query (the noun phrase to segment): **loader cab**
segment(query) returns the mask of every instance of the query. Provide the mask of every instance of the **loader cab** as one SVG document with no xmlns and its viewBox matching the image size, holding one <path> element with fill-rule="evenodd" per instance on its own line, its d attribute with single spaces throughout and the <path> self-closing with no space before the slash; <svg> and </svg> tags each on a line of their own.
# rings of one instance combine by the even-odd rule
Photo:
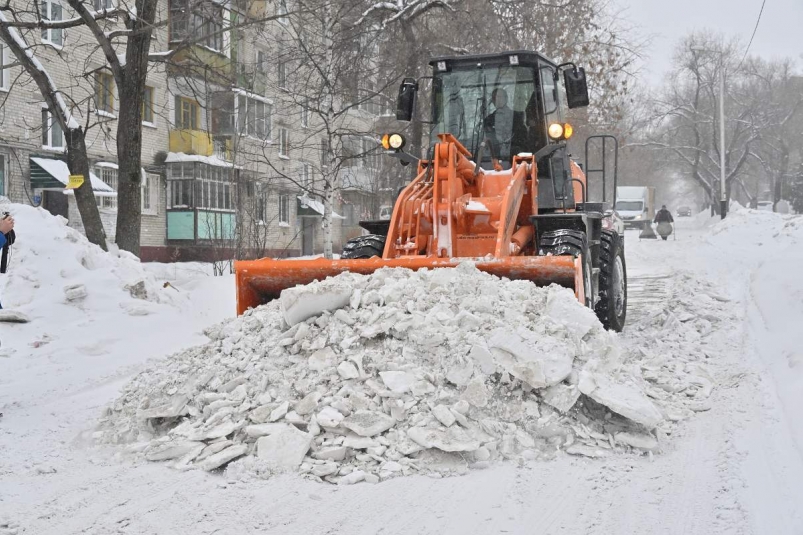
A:
<svg viewBox="0 0 803 535">
<path fill-rule="evenodd" d="M 472 154 L 474 159 L 484 170 L 493 171 L 496 162 L 504 169 L 511 168 L 513 156 L 524 153 L 535 154 L 546 146 L 564 143 L 571 135 L 571 128 L 566 128 L 565 115 L 570 103 L 575 107 L 588 104 L 584 73 L 578 82 L 575 69 L 571 81 L 567 76 L 561 84 L 559 65 L 536 53 L 520 51 L 501 54 L 434 58 L 430 63 L 433 69 L 432 99 L 431 146 L 438 142 L 437 134 L 452 133 Z M 566 150 L 559 150 L 538 162 L 539 180 L 552 180 L 553 188 L 543 188 L 539 204 L 545 208 L 574 204 L 571 182 L 571 168 Z M 571 92 L 567 96 L 567 83 Z"/>
</svg>

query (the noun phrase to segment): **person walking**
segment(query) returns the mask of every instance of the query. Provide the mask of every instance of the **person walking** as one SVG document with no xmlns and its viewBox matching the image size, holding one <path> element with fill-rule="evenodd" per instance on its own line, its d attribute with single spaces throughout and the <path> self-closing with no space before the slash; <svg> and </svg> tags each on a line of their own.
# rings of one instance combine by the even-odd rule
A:
<svg viewBox="0 0 803 535">
<path fill-rule="evenodd" d="M 6 213 L 5 217 L 0 220 L 0 249 L 2 249 L 2 258 L 0 261 L 0 272 L 5 273 L 7 267 L 8 253 L 9 246 L 13 243 L 15 238 L 13 232 L 15 222 L 13 218 L 10 214 Z M 2 305 L 0 302 L 0 309 L 2 309 Z"/>
<path fill-rule="evenodd" d="M 663 240 L 667 240 L 668 236 L 672 234 L 674 220 L 670 212 L 664 204 L 656 214 L 654 222 L 657 226 L 657 233 L 661 236 Z"/>
</svg>

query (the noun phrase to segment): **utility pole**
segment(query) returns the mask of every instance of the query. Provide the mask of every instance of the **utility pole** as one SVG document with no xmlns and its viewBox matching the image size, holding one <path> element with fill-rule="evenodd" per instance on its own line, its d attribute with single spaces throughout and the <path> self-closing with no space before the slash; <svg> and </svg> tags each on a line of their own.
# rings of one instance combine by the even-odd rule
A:
<svg viewBox="0 0 803 535">
<path fill-rule="evenodd" d="M 725 130 L 725 114 L 724 110 L 725 94 L 725 60 L 724 51 L 713 51 L 701 46 L 693 46 L 689 49 L 693 52 L 717 52 L 720 56 L 720 70 L 719 75 L 720 79 L 719 100 L 720 158 L 720 209 L 721 219 L 726 218 L 727 206 L 726 181 Z"/>
<path fill-rule="evenodd" d="M 725 168 L 726 164 L 725 149 L 725 117 L 724 113 L 725 85 L 724 54 L 721 54 L 720 75 L 720 104 L 719 108 L 720 122 L 720 157 L 721 179 L 720 190 L 721 188 L 721 206 L 720 206 L 721 220 L 726 217 L 727 206 L 726 183 L 726 172 Z"/>
</svg>

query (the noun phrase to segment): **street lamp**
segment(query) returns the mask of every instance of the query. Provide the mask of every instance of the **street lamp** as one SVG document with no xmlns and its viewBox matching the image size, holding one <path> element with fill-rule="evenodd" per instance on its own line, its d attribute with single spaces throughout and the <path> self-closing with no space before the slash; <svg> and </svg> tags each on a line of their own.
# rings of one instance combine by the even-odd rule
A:
<svg viewBox="0 0 803 535">
<path fill-rule="evenodd" d="M 699 46 L 693 46 L 689 49 L 694 52 L 714 52 L 720 54 L 720 95 L 719 102 L 720 136 L 720 194 L 721 192 L 720 207 L 721 219 L 725 219 L 727 208 L 725 158 L 725 118 L 724 111 L 725 89 L 724 54 L 722 51 L 712 51 L 706 48 Z"/>
</svg>

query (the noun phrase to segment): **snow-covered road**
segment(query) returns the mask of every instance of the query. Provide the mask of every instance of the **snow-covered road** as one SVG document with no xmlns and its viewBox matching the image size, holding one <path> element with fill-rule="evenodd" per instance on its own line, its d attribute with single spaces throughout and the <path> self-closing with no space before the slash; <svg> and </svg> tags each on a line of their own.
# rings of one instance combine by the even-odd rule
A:
<svg viewBox="0 0 803 535">
<path fill-rule="evenodd" d="M 617 455 L 602 460 L 560 455 L 555 461 L 497 465 L 456 478 L 403 477 L 374 485 L 337 486 L 318 484 L 290 474 L 267 480 L 241 479 L 196 471 L 179 472 L 158 464 L 133 463 L 90 445 L 87 436 L 103 407 L 113 401 L 119 388 L 150 358 L 199 342 L 201 329 L 226 315 L 232 281 L 203 278 L 175 284 L 189 294 L 185 303 L 157 306 L 146 315 L 112 313 L 83 319 L 61 310 L 34 309 L 35 320 L 27 326 L 0 324 L 0 413 L 0 534 L 226 534 L 230 533 L 467 534 L 507 533 L 664 534 L 803 534 L 803 364 L 795 318 L 803 319 L 803 285 L 785 274 L 799 266 L 803 247 L 803 219 L 744 211 L 735 213 L 725 225 L 698 218 L 679 221 L 677 241 L 641 241 L 629 231 L 626 245 L 632 308 L 623 341 L 631 351 L 644 351 L 661 365 L 706 368 L 714 386 L 710 398 L 663 439 L 664 451 L 653 456 Z M 32 273 L 38 284 L 45 285 L 46 274 Z M 677 356 L 679 349 L 694 347 L 693 354 Z M 697 335 L 684 327 L 694 323 Z M 34 340 L 48 342 L 32 348 Z"/>
</svg>

